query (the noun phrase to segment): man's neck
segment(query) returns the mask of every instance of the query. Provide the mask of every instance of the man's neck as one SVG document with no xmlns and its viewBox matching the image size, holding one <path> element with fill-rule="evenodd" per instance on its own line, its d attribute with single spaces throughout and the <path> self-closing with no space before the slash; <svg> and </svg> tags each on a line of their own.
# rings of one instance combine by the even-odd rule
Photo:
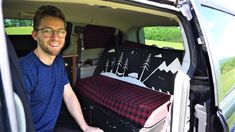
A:
<svg viewBox="0 0 235 132">
<path fill-rule="evenodd" d="M 38 48 L 37 47 L 34 51 L 34 52 L 41 62 L 45 64 L 46 65 L 51 65 L 53 62 L 56 56 L 52 55 L 49 54 Z"/>
</svg>

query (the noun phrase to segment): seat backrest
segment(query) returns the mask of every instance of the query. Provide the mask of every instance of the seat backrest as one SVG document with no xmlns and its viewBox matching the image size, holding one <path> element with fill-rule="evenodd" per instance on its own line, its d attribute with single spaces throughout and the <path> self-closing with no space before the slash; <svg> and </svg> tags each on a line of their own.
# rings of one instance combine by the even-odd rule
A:
<svg viewBox="0 0 235 132">
<path fill-rule="evenodd" d="M 8 35 L 9 38 L 15 50 L 18 57 L 21 57 L 26 55 L 27 54 L 37 46 L 37 42 L 33 39 L 31 35 Z"/>
<path fill-rule="evenodd" d="M 26 123 L 26 131 L 29 132 L 34 132 L 33 122 L 32 121 L 31 110 L 25 94 L 23 83 L 22 77 L 21 75 L 21 71 L 18 60 L 17 56 L 10 40 L 8 37 L 9 36 L 6 36 L 7 46 L 9 58 L 10 67 L 12 80 L 13 87 L 14 93 L 16 93 L 19 97 L 23 105 L 25 113 Z"/>
<path fill-rule="evenodd" d="M 145 86 L 151 89 L 168 93 L 173 94 L 174 88 L 174 79 L 177 72 L 181 68 L 184 51 L 180 50 L 166 49 L 148 46 L 141 44 L 135 45 L 125 44 L 115 50 L 114 47 L 107 48 L 104 52 L 95 71 L 95 75 L 99 75 L 100 73 L 114 76 L 114 78 L 119 79 L 129 78 L 132 82 L 136 81 L 136 85 Z"/>
</svg>

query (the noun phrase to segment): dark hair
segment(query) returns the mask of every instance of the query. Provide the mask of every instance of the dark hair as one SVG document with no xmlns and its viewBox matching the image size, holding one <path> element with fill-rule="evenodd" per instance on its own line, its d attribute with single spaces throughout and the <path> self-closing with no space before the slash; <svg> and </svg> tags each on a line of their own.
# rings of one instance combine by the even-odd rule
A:
<svg viewBox="0 0 235 132">
<path fill-rule="evenodd" d="M 40 24 L 41 19 L 47 16 L 51 16 L 59 18 L 65 22 L 65 17 L 61 10 L 58 8 L 54 6 L 46 5 L 48 6 L 42 6 L 37 9 L 39 10 L 37 10 L 33 20 L 33 29 L 35 32 Z"/>
</svg>

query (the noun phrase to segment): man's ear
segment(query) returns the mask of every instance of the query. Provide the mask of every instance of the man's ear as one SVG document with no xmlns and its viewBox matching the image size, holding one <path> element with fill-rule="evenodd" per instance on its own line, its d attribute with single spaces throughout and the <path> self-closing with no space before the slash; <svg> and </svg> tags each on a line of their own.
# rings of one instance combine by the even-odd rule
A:
<svg viewBox="0 0 235 132">
<path fill-rule="evenodd" d="M 36 31 L 32 31 L 32 36 L 35 41 L 37 41 L 37 32 Z"/>
</svg>

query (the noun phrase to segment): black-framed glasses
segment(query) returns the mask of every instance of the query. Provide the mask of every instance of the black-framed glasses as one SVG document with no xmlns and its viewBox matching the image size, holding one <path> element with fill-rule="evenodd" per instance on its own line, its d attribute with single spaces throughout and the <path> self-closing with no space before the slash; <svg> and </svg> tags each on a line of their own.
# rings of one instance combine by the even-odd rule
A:
<svg viewBox="0 0 235 132">
<path fill-rule="evenodd" d="M 65 32 L 67 31 L 63 29 L 55 30 L 51 28 L 40 28 L 42 29 L 38 29 L 36 30 L 41 30 L 44 37 L 47 38 L 53 37 L 51 36 L 55 33 L 57 33 L 58 37 L 61 38 L 65 38 L 67 32 Z"/>
</svg>

